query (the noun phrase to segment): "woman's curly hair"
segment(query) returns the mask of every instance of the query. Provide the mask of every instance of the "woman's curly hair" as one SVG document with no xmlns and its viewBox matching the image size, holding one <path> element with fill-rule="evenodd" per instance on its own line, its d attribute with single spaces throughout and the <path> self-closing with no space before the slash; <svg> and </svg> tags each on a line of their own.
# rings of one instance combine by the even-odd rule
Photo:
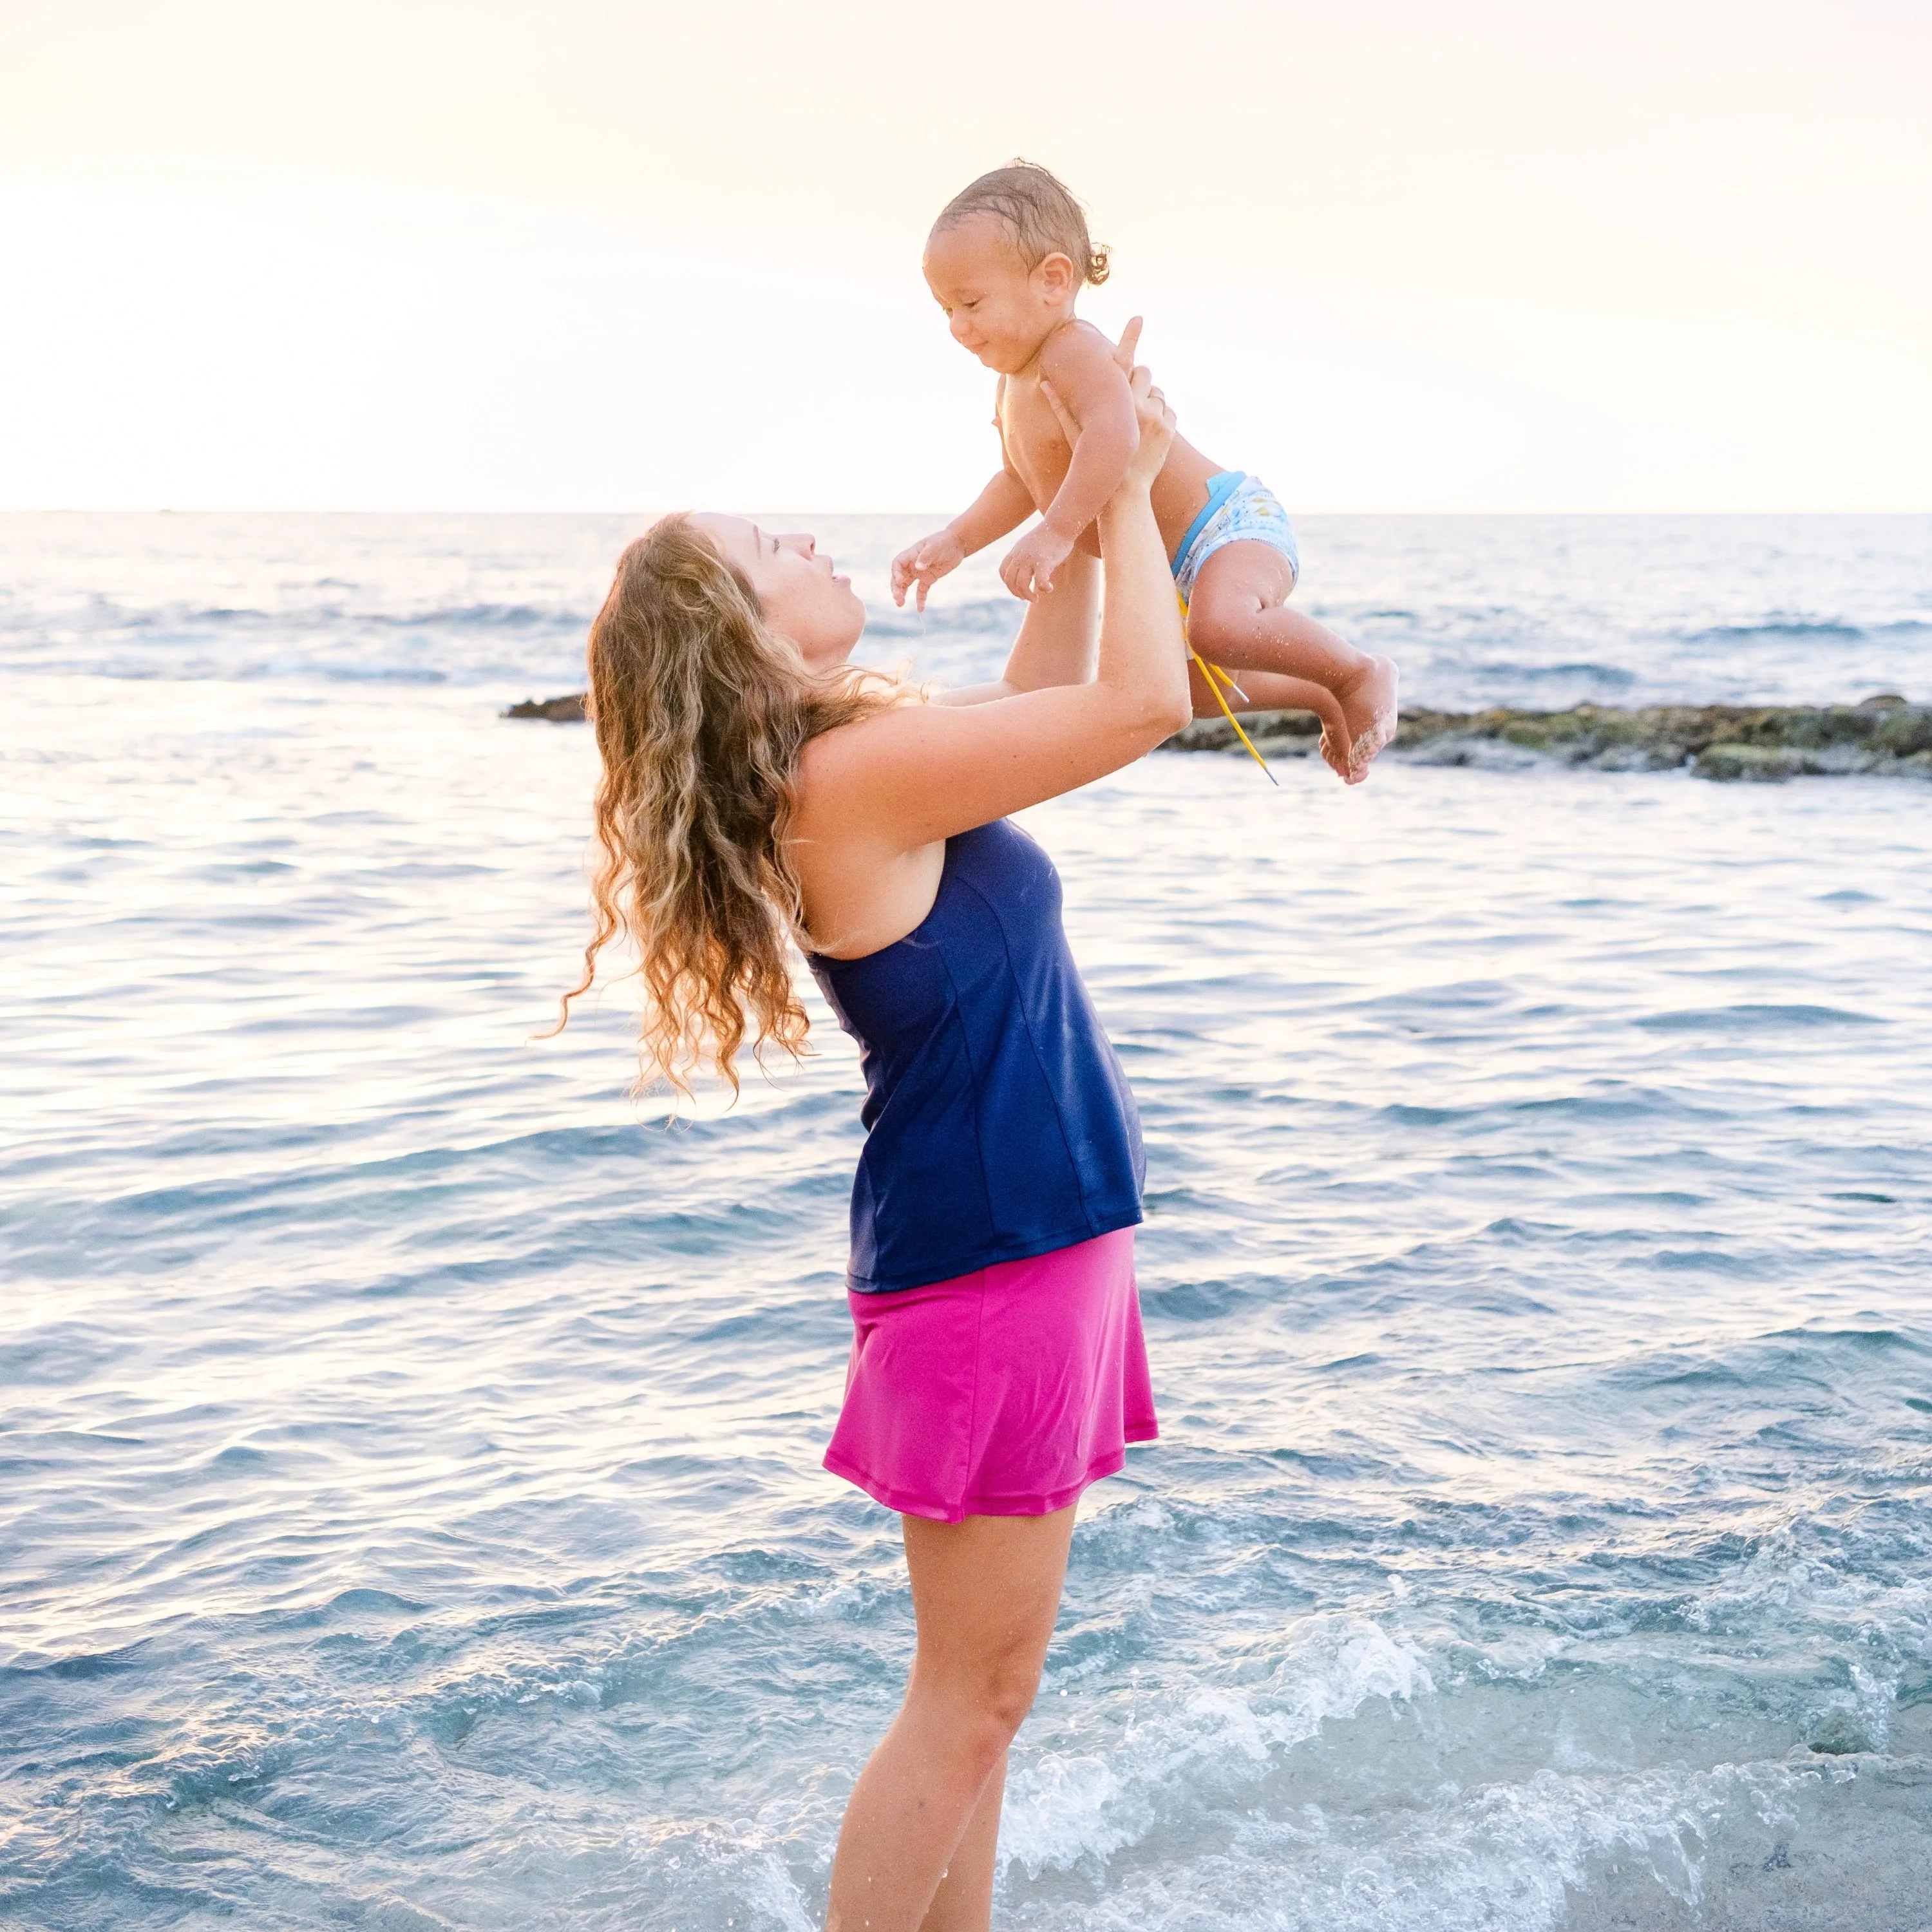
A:
<svg viewBox="0 0 1932 1932">
<path fill-rule="evenodd" d="M 812 736 L 905 700 L 906 688 L 877 674 L 845 665 L 816 673 L 768 628 L 753 587 L 682 514 L 664 518 L 626 549 L 589 638 L 589 706 L 602 766 L 594 808 L 598 856 L 591 884 L 594 926 L 579 983 L 562 997 L 556 1032 L 594 982 L 599 952 L 622 934 L 634 946 L 646 1000 L 640 1040 L 640 1091 L 660 1078 L 688 1096 L 691 1075 L 706 1059 L 736 1095 L 740 1083 L 733 1061 L 748 1036 L 760 1064 L 768 1044 L 800 1058 L 808 1024 L 794 984 L 790 947 L 800 927 L 800 886 L 786 845 L 796 760 Z"/>
<path fill-rule="evenodd" d="M 1066 254 L 1082 283 L 1098 285 L 1106 281 L 1110 271 L 1110 250 L 1092 244 L 1084 211 L 1070 190 L 1044 166 L 1016 158 L 1012 163 L 978 177 L 949 202 L 933 224 L 934 233 L 952 227 L 974 214 L 991 213 L 1005 224 L 1029 272 L 1051 253 Z"/>
</svg>

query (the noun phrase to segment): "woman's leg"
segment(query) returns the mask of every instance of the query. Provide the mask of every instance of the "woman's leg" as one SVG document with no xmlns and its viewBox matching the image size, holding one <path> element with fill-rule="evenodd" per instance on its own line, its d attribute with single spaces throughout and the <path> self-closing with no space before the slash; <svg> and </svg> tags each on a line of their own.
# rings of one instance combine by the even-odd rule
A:
<svg viewBox="0 0 1932 1932">
<path fill-rule="evenodd" d="M 988 1932 L 996 1866 L 995 1860 L 1006 1768 L 1006 1754 L 1004 1754 L 982 1788 L 980 1798 L 955 1850 L 932 1902 L 920 1924 L 920 1932 Z"/>
<path fill-rule="evenodd" d="M 902 1520 L 917 1630 L 917 1648 L 903 1707 L 857 1780 L 844 1817 L 833 1868 L 826 1932 L 917 1932 L 957 1852 L 985 1879 L 977 1883 L 962 1864 L 956 1900 L 964 1913 L 943 1921 L 946 1932 L 985 1928 L 997 1820 L 976 1816 L 990 1781 L 1003 1772 L 1006 1748 L 1030 1707 L 1057 1612 L 1075 1514 L 1072 1506 L 1039 1518 L 975 1516 L 950 1526 L 908 1515 Z"/>
</svg>

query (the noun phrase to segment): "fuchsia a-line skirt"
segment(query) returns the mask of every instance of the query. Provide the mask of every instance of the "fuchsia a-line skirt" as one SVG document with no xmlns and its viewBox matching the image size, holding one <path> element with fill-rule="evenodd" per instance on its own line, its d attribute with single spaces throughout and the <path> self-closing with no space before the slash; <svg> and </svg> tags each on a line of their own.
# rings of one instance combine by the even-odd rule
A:
<svg viewBox="0 0 1932 1932">
<path fill-rule="evenodd" d="M 892 1510 L 952 1523 L 968 1515 L 1040 1515 L 1070 1504 L 1088 1484 L 1121 1469 L 1126 1443 L 1154 1439 L 1157 1432 L 1133 1270 L 1134 1228 L 1130 1227 L 1036 1257 L 993 1265 L 926 1288 L 848 1295 L 855 1329 L 844 1403 L 824 1465 Z"/>
</svg>

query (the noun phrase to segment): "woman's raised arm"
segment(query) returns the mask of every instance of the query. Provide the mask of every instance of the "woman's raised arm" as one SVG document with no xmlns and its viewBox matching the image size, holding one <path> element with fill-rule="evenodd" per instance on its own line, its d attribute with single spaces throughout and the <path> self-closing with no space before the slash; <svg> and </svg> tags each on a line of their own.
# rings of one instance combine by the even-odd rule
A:
<svg viewBox="0 0 1932 1932">
<path fill-rule="evenodd" d="M 1100 515 L 1106 593 L 1095 676 L 1090 682 L 1055 685 L 969 706 L 915 705 L 878 714 L 814 738 L 801 757 L 800 793 L 819 835 L 856 839 L 884 854 L 912 850 L 1066 792 L 1132 762 L 1186 722 L 1191 713 L 1182 628 L 1164 546 L 1149 502 L 1149 490 L 1173 436 L 1174 418 L 1144 368 L 1131 376 L 1142 440 L 1125 479 Z"/>
<path fill-rule="evenodd" d="M 941 693 L 935 701 L 950 705 L 975 704 L 1054 686 L 1084 682 L 1093 676 L 1100 572 L 1098 561 L 1077 547 L 1055 573 L 1053 586 L 1030 600 L 1002 676 L 996 682 Z M 1113 354 L 1124 375 L 1130 379 L 1142 323 L 1137 316 L 1126 324 Z M 1070 443 L 1078 440 L 1081 428 L 1049 385 L 1042 386 Z"/>
<path fill-rule="evenodd" d="M 1087 682 L 1094 675 L 1096 626 L 1101 580 L 1100 562 L 1077 548 L 1056 572 L 1053 585 L 1026 604 L 1022 623 L 1000 680 L 940 692 L 933 701 L 952 706 L 982 704 L 1033 690 Z"/>
</svg>

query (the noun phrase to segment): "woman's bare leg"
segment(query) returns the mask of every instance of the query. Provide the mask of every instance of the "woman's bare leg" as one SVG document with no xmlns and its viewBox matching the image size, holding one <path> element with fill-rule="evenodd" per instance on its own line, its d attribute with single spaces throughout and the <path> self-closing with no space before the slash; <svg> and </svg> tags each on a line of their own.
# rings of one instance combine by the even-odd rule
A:
<svg viewBox="0 0 1932 1932">
<path fill-rule="evenodd" d="M 910 1516 L 902 1518 L 917 1629 L 917 1648 L 903 1707 L 856 1782 L 842 1824 L 832 1874 L 826 1932 L 916 1932 L 934 1903 L 944 1874 L 974 1826 L 968 1864 L 984 1858 L 986 1885 L 974 1888 L 962 1865 L 960 1903 L 981 1913 L 946 1921 L 946 1932 L 982 1932 L 991 1888 L 992 1846 L 977 1814 L 989 1782 L 1003 1772 L 1006 1748 L 1031 1706 L 1058 1608 L 1076 1510 L 1071 1506 L 1046 1516 L 971 1517 L 951 1526 Z"/>
<path fill-rule="evenodd" d="M 945 1874 L 920 1925 L 920 1932 L 988 1932 L 996 1868 L 996 1855 L 1006 1775 L 1006 1756 L 1004 1753 L 982 1790 L 980 1798 L 952 1855 Z"/>
</svg>

